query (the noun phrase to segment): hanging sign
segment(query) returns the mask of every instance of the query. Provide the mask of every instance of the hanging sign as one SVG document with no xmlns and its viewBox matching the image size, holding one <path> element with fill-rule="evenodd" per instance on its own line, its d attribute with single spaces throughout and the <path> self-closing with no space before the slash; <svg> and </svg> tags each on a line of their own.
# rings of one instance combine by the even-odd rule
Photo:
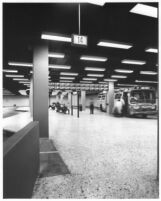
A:
<svg viewBox="0 0 161 201">
<path fill-rule="evenodd" d="M 87 36 L 80 35 L 72 34 L 72 44 L 76 46 L 87 46 L 88 44 L 88 40 Z"/>
</svg>

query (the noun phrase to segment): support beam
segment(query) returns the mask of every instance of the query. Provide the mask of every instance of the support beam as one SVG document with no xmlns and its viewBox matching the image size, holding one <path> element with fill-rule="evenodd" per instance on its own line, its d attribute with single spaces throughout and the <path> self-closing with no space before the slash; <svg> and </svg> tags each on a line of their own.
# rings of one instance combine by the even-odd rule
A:
<svg viewBox="0 0 161 201">
<path fill-rule="evenodd" d="M 79 93 L 77 91 L 77 116 L 79 119 Z"/>
<path fill-rule="evenodd" d="M 114 102 L 114 82 L 110 81 L 109 84 L 108 99 L 109 97 L 109 109 L 108 110 L 109 114 L 112 114 L 113 110 Z"/>
<path fill-rule="evenodd" d="M 34 48 L 33 63 L 34 67 L 33 68 L 33 120 L 35 121 L 39 121 L 40 129 L 40 137 L 43 138 L 48 138 L 49 135 L 48 130 L 48 92 L 48 47 L 46 43 L 41 43 L 41 45 L 39 45 Z"/>
<path fill-rule="evenodd" d="M 30 109 L 29 107 L 30 112 L 30 116 L 33 117 L 33 78 L 31 78 L 30 81 L 30 86 L 29 99 L 29 105 Z"/>
<path fill-rule="evenodd" d="M 84 111 L 86 107 L 86 91 L 81 91 L 81 100 L 82 110 Z"/>
</svg>

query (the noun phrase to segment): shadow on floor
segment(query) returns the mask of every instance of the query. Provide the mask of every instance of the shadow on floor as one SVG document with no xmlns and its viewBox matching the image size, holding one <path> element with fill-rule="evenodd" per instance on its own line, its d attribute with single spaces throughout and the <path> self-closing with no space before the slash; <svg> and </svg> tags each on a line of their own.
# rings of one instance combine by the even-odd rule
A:
<svg viewBox="0 0 161 201">
<path fill-rule="evenodd" d="M 66 165 L 63 161 L 61 157 L 55 147 L 52 141 L 53 140 L 47 139 L 40 139 L 40 163 L 39 178 L 55 176 L 60 175 L 70 174 L 70 173 Z"/>
</svg>

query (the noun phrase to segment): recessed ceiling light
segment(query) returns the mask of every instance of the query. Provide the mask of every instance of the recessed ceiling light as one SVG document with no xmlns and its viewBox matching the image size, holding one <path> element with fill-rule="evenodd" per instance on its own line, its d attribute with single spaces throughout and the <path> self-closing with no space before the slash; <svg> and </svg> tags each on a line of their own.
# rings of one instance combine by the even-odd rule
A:
<svg viewBox="0 0 161 201">
<path fill-rule="evenodd" d="M 143 15 L 155 18 L 157 18 L 157 8 L 152 6 L 142 4 L 138 3 L 137 5 L 133 7 L 130 11 L 132 13 Z"/>
<path fill-rule="evenodd" d="M 113 75 L 110 77 L 115 78 L 127 78 L 127 76 L 121 75 Z"/>
<path fill-rule="evenodd" d="M 50 40 L 57 41 L 68 42 L 72 42 L 72 41 L 71 37 L 61 36 L 56 34 L 42 33 L 41 38 L 42 39 Z"/>
<path fill-rule="evenodd" d="M 64 75 L 77 76 L 79 74 L 77 73 L 72 73 L 68 72 L 70 73 L 66 72 L 61 72 L 60 75 Z"/>
<path fill-rule="evenodd" d="M 105 68 L 101 68 L 91 67 L 85 67 L 85 70 L 88 71 L 105 71 Z"/>
<path fill-rule="evenodd" d="M 70 69 L 71 67 L 72 66 L 60 65 L 49 65 L 49 68 L 58 69 Z"/>
<path fill-rule="evenodd" d="M 51 51 L 48 55 L 49 57 L 56 58 L 64 58 L 64 54 L 60 53 L 51 53 Z"/>
<path fill-rule="evenodd" d="M 135 80 L 135 82 L 140 83 L 157 83 L 159 82 L 153 81 L 141 80 Z"/>
<path fill-rule="evenodd" d="M 60 77 L 60 79 L 71 79 L 72 80 L 76 78 L 74 77 Z"/>
<path fill-rule="evenodd" d="M 84 55 L 80 57 L 81 60 L 85 60 L 94 61 L 98 61 L 103 62 L 107 61 L 107 58 L 105 57 L 89 56 L 84 56 Z"/>
<path fill-rule="evenodd" d="M 24 77 L 24 75 L 7 75 L 6 73 L 5 77 L 12 77 L 10 78 L 17 77 Z"/>
<path fill-rule="evenodd" d="M 104 79 L 104 81 L 111 82 L 109 81 L 115 82 L 119 80 L 116 79 Z"/>
<path fill-rule="evenodd" d="M 3 72 L 14 73 L 18 73 L 18 70 L 14 70 L 4 69 Z"/>
<path fill-rule="evenodd" d="M 158 73 L 154 71 L 140 71 L 140 74 L 149 75 L 156 75 Z"/>
<path fill-rule="evenodd" d="M 146 51 L 144 52 L 157 53 L 158 53 L 158 49 L 154 48 L 148 48 L 144 50 Z"/>
<path fill-rule="evenodd" d="M 13 66 L 20 66 L 29 67 L 33 67 L 33 64 L 32 63 L 28 63 L 14 62 L 8 62 L 8 65 Z"/>
<path fill-rule="evenodd" d="M 133 73 L 133 70 L 120 69 L 116 69 L 113 71 L 117 72 L 122 73 Z"/>
<path fill-rule="evenodd" d="M 121 63 L 128 64 L 142 65 L 146 64 L 146 62 L 145 61 L 133 60 L 125 59 L 121 61 Z"/>
<path fill-rule="evenodd" d="M 24 80 L 28 81 L 28 79 L 22 78 L 13 78 L 13 80 L 17 80 L 17 81 L 21 80 L 22 81 L 26 81 Z"/>
<path fill-rule="evenodd" d="M 83 80 L 92 81 L 96 81 L 98 79 L 96 78 L 83 78 Z"/>
<path fill-rule="evenodd" d="M 101 74 L 87 74 L 87 76 L 92 77 L 103 77 L 105 75 Z"/>
<path fill-rule="evenodd" d="M 106 41 L 103 40 L 101 41 L 96 45 L 101 46 L 108 47 L 117 48 L 124 49 L 128 49 L 132 47 L 132 45 L 118 42 L 107 41 L 105 40 Z"/>
</svg>

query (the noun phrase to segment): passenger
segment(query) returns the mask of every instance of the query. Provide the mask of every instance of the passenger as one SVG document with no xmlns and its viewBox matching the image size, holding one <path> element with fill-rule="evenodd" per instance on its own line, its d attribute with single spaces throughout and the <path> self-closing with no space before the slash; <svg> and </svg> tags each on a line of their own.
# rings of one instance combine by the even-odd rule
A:
<svg viewBox="0 0 161 201">
<path fill-rule="evenodd" d="M 100 111 L 102 111 L 102 104 L 100 104 Z"/>
<path fill-rule="evenodd" d="M 92 102 L 90 105 L 90 114 L 94 114 L 94 106 Z"/>
</svg>

